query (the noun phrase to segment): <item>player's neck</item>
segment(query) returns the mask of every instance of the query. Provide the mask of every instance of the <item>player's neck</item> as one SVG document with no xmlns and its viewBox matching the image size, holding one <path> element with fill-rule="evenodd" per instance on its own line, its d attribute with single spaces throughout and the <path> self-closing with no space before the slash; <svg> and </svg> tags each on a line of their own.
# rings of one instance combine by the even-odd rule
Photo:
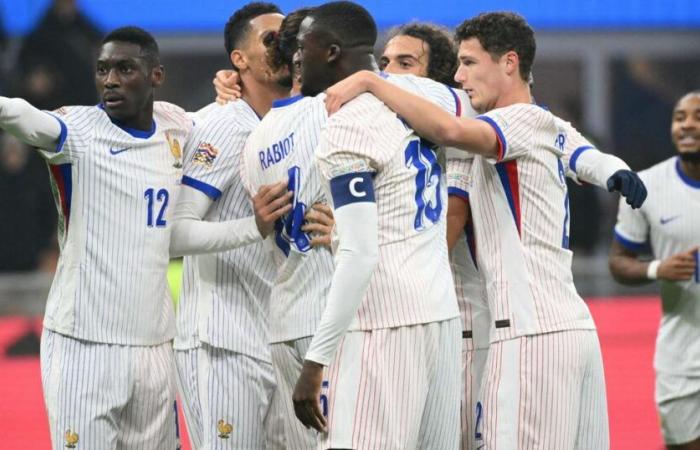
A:
<svg viewBox="0 0 700 450">
<path fill-rule="evenodd" d="M 532 97 L 529 85 L 524 83 L 516 82 L 511 89 L 507 90 L 500 95 L 494 107 L 494 108 L 500 108 L 520 103 L 524 103 L 527 104 L 532 103 Z"/>
<path fill-rule="evenodd" d="M 349 56 L 342 60 L 339 69 L 337 82 L 353 74 L 362 70 L 368 70 L 378 72 L 379 70 L 374 57 L 372 54 L 363 53 L 360 53 Z"/>
<path fill-rule="evenodd" d="M 282 98 L 288 97 L 290 89 L 273 82 L 267 83 L 262 83 L 254 79 L 242 79 L 242 98 L 255 112 L 259 117 L 263 117 L 271 108 L 273 101 Z"/>
<path fill-rule="evenodd" d="M 681 169 L 686 176 L 696 181 L 700 181 L 700 162 L 696 162 L 681 160 L 680 163 Z"/>
<path fill-rule="evenodd" d="M 110 116 L 110 120 L 117 124 L 118 126 L 143 131 L 148 131 L 152 129 L 153 125 L 153 101 L 149 101 L 137 115 L 131 118 L 124 120 L 118 119 Z"/>
</svg>

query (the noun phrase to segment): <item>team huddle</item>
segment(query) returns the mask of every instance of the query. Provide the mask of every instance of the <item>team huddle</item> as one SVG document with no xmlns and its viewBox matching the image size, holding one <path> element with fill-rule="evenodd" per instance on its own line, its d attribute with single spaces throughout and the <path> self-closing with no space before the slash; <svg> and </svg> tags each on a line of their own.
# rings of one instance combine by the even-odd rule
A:
<svg viewBox="0 0 700 450">
<path fill-rule="evenodd" d="M 189 113 L 170 103 L 154 102 L 154 91 L 165 79 L 154 38 L 136 26 L 117 29 L 104 39 L 96 65 L 96 84 L 102 100 L 98 106 L 68 106 L 52 112 L 39 111 L 23 100 L 0 98 L 0 126 L 40 150 L 49 165 L 58 209 L 61 256 L 47 304 L 41 353 L 42 379 L 54 449 L 177 449 L 179 442 L 175 397 L 178 392 L 194 449 L 609 449 L 607 408 L 600 346 L 590 313 L 574 287 L 568 246 L 569 212 L 566 177 L 619 192 L 632 208 L 639 208 L 647 196 L 643 182 L 620 158 L 600 152 L 571 125 L 533 102 L 530 89 L 536 42 L 530 25 L 514 13 L 487 13 L 464 21 L 452 36 L 429 24 L 410 24 L 398 29 L 386 45 L 378 68 L 373 54 L 378 30 L 368 10 L 342 0 L 295 11 L 285 17 L 273 3 L 249 3 L 234 13 L 225 27 L 225 47 L 234 69 L 217 80 L 220 96 L 236 99 Z M 168 260 L 183 255 L 185 272 L 176 315 L 166 283 Z"/>
</svg>

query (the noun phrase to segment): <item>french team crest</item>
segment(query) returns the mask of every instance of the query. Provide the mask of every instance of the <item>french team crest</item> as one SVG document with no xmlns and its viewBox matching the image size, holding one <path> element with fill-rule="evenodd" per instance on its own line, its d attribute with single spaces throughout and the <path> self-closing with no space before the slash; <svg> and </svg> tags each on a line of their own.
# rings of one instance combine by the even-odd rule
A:
<svg viewBox="0 0 700 450">
<path fill-rule="evenodd" d="M 65 445 L 66 448 L 76 448 L 76 444 L 78 443 L 79 439 L 79 435 L 73 431 L 70 428 L 66 430 L 64 435 L 66 444 Z"/>
<path fill-rule="evenodd" d="M 218 437 L 222 439 L 229 439 L 230 435 L 233 430 L 233 426 L 229 423 L 225 422 L 222 418 L 217 423 L 217 430 L 219 433 Z"/>
<path fill-rule="evenodd" d="M 173 167 L 178 168 L 182 168 L 182 152 L 181 147 L 179 141 L 175 138 L 171 139 L 170 134 L 166 132 L 165 135 L 167 140 L 170 147 L 170 151 L 175 159 L 175 164 L 174 162 Z"/>
<path fill-rule="evenodd" d="M 201 142 L 195 151 L 191 162 L 202 165 L 208 169 L 212 167 L 213 163 L 219 152 L 214 146 L 208 143 Z"/>
</svg>

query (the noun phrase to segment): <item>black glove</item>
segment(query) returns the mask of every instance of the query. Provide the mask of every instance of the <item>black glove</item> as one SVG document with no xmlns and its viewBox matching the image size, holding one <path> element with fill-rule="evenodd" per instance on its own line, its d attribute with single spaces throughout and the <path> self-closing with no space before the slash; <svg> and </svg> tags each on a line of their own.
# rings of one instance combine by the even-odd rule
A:
<svg viewBox="0 0 700 450">
<path fill-rule="evenodd" d="M 607 181 L 607 187 L 609 192 L 618 191 L 626 198 L 626 202 L 634 209 L 639 208 L 643 203 L 647 196 L 647 191 L 643 182 L 635 172 L 628 170 L 617 170 Z"/>
</svg>

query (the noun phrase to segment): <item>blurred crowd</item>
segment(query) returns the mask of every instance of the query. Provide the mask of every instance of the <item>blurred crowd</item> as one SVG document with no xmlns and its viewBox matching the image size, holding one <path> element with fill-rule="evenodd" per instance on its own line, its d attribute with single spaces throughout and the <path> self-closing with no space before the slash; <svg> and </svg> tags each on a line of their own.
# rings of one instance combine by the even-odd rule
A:
<svg viewBox="0 0 700 450">
<path fill-rule="evenodd" d="M 93 66 L 94 54 L 103 34 L 77 7 L 75 0 L 55 0 L 33 30 L 25 36 L 12 49 L 4 31 L 0 31 L 0 50 L 3 62 L 0 80 L 0 95 L 12 97 L 22 97 L 41 109 L 52 110 L 67 104 L 95 104 L 97 100 L 93 79 Z M 58 254 L 56 238 L 56 213 L 46 166 L 38 154 L 8 134 L 1 134 L 0 139 L 0 211 L 5 211 L 0 222 L 0 272 L 23 272 L 41 270 L 53 272 Z"/>
<path fill-rule="evenodd" d="M 0 26 L 0 95 L 23 97 L 39 108 L 51 110 L 63 105 L 96 103 L 93 72 L 94 53 L 103 33 L 80 10 L 75 0 L 54 0 L 32 31 L 23 37 L 10 41 Z M 675 98 L 700 84 L 700 65 L 692 57 L 685 61 L 654 61 L 640 57 L 633 58 L 624 56 L 610 63 L 612 86 L 610 96 L 612 139 L 598 143 L 606 151 L 617 154 L 627 161 L 633 169 L 640 170 L 666 158 L 673 152 L 667 125 Z M 56 214 L 46 167 L 37 154 L 9 136 L 1 135 L 0 140 L 0 210 L 5 212 L 0 223 L 0 272 L 53 271 L 57 257 Z M 607 249 L 617 203 L 603 193 L 570 184 L 571 208 L 571 247 L 579 255 L 599 253 Z M 204 105 L 214 97 L 209 82 L 215 69 L 227 64 L 222 55 L 164 55 L 163 61 L 168 71 L 168 81 L 162 93 L 164 99 L 179 103 L 185 108 Z M 567 90 L 566 85 L 576 84 L 576 72 L 584 69 L 579 65 L 566 65 L 550 60 L 542 60 L 534 67 L 535 82 L 533 91 L 537 99 L 582 130 L 582 100 L 586 93 L 579 87 Z M 198 89 L 179 89 L 179 85 L 198 86 Z M 184 63 L 193 70 L 177 71 Z M 597 136 L 587 136 L 595 142 Z"/>
</svg>

